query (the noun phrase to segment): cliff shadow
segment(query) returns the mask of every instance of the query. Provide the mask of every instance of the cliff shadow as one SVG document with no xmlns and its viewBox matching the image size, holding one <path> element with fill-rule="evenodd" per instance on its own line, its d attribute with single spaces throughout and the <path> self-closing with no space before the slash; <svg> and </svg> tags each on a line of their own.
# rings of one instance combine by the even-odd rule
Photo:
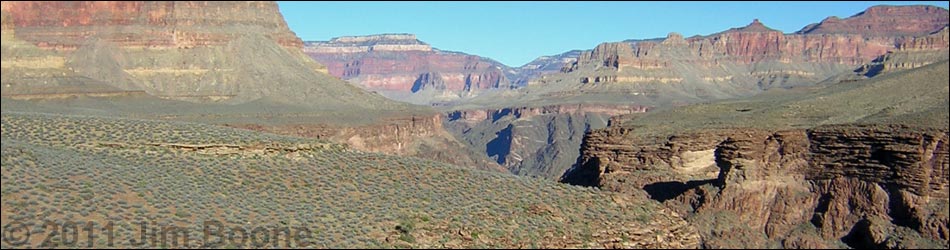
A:
<svg viewBox="0 0 950 250">
<path fill-rule="evenodd" d="M 496 138 L 490 141 L 486 145 L 486 155 L 493 159 L 500 165 L 504 165 L 507 157 L 511 150 L 512 130 L 513 126 L 509 124 L 506 128 L 496 133 Z"/>
<path fill-rule="evenodd" d="M 646 185 L 642 188 L 650 195 L 651 199 L 661 202 L 675 198 L 689 190 L 699 187 L 703 185 L 715 183 L 716 179 L 709 179 L 707 180 L 701 180 L 684 182 L 659 182 Z"/>
<path fill-rule="evenodd" d="M 581 154 L 575 164 L 566 171 L 560 178 L 559 182 L 575 186 L 592 187 L 598 186 L 600 181 L 600 175 L 599 171 L 600 159 L 596 157 L 591 158 L 588 162 L 583 162 L 583 157 Z"/>
</svg>

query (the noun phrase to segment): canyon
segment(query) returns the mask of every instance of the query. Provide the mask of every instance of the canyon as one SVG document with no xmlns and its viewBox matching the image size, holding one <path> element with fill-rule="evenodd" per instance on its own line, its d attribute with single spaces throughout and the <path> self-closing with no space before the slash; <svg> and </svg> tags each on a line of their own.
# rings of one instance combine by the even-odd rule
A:
<svg viewBox="0 0 950 250">
<path fill-rule="evenodd" d="M 598 201 L 637 214 L 628 204 L 655 208 L 656 224 L 597 224 L 596 247 L 809 248 L 946 248 L 950 232 L 948 206 L 948 89 L 947 62 L 950 57 L 950 29 L 947 9 L 931 6 L 874 6 L 849 18 L 830 17 L 791 33 L 772 29 L 756 19 L 743 26 L 704 36 L 685 37 L 673 31 L 664 38 L 602 43 L 594 48 L 541 57 L 521 67 L 510 67 L 485 57 L 436 49 L 409 33 L 338 37 L 327 41 L 303 41 L 289 29 L 275 2 L 2 2 L 2 98 L 5 115 L 36 112 L 73 116 L 101 116 L 213 125 L 239 129 L 240 133 L 279 134 L 322 141 L 290 149 L 232 143 L 152 143 L 143 145 L 109 141 L 96 147 L 167 149 L 213 156 L 270 157 L 267 150 L 286 152 L 333 150 L 390 154 L 397 161 L 431 160 L 427 167 L 444 163 L 492 175 L 517 175 L 519 180 L 557 181 L 608 194 Z M 524 206 L 527 213 L 565 223 L 564 214 L 544 203 Z M 463 227 L 449 233 L 465 242 L 483 243 Z M 445 247 L 425 233 L 416 233 L 422 244 Z M 560 239 L 553 246 L 582 246 L 577 239 Z M 666 238 L 644 234 L 663 231 Z M 386 236 L 387 243 L 406 234 Z M 506 193 L 497 200 L 520 195 Z"/>
<path fill-rule="evenodd" d="M 447 114 L 446 126 L 449 132 L 456 136 L 469 148 L 481 153 L 472 158 L 483 158 L 486 154 L 494 162 L 503 167 L 506 171 L 516 175 L 556 180 L 575 162 L 578 156 L 577 148 L 586 132 L 605 127 L 612 116 L 646 112 L 648 108 L 639 106 L 615 105 L 564 104 L 538 107 L 526 107 L 491 109 L 456 110 Z"/>
<path fill-rule="evenodd" d="M 446 105 L 448 126 L 460 141 L 465 141 L 491 157 L 510 158 L 499 163 L 520 174 L 538 172 L 530 169 L 553 169 L 547 162 L 558 162 L 556 169 L 563 170 L 574 163 L 555 160 L 550 156 L 577 157 L 575 149 L 580 147 L 579 132 L 602 128 L 610 117 L 625 112 L 550 113 L 546 116 L 560 118 L 533 119 L 496 119 L 476 125 L 473 121 L 456 122 L 456 112 L 481 112 L 495 110 L 517 109 L 528 104 L 533 108 L 580 105 L 610 107 L 618 111 L 631 107 L 641 107 L 632 113 L 724 99 L 749 97 L 769 90 L 824 85 L 867 78 L 882 72 L 892 72 L 915 68 L 947 59 L 948 39 L 946 10 L 929 6 L 875 6 L 853 17 L 838 20 L 843 23 L 865 22 L 869 19 L 891 20 L 910 17 L 909 11 L 920 17 L 915 28 L 889 32 L 838 29 L 834 32 L 806 32 L 813 24 L 798 32 L 787 34 L 769 28 L 757 20 L 748 25 L 705 36 L 684 37 L 672 32 L 667 38 L 604 43 L 591 50 L 568 52 L 577 54 L 576 60 L 568 60 L 559 72 L 543 74 L 533 79 L 522 88 L 485 94 Z M 557 179 L 560 174 L 548 173 L 544 178 Z M 499 145 L 492 153 L 487 153 L 490 145 Z"/>
</svg>

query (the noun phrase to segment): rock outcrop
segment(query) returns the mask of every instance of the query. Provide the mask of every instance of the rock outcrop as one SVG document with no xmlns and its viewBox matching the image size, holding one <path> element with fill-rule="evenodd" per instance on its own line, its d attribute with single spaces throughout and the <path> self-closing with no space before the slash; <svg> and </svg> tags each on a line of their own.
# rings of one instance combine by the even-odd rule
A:
<svg viewBox="0 0 950 250">
<path fill-rule="evenodd" d="M 449 101 L 473 95 L 482 90 L 511 88 L 507 66 L 489 59 L 467 54 L 437 50 L 427 44 L 416 39 L 415 35 L 407 34 L 382 34 L 367 36 L 341 37 L 325 42 L 306 42 L 304 51 L 315 60 L 327 66 L 330 74 L 358 85 L 368 90 L 375 91 L 392 99 L 420 104 Z M 427 91 L 419 91 L 426 89 L 418 86 L 420 80 L 426 82 L 439 83 L 440 87 Z"/>
<path fill-rule="evenodd" d="M 880 5 L 871 7 L 862 12 L 850 17 L 843 19 L 836 17 L 829 17 L 819 23 L 811 24 L 796 32 L 798 34 L 858 34 L 876 36 L 914 36 L 925 35 L 945 27 L 949 19 L 947 10 L 939 7 L 922 5 L 902 6 L 894 6 Z"/>
<path fill-rule="evenodd" d="M 134 1 L 94 2 L 11 2 L 3 5 L 3 11 L 9 13 L 20 37 L 45 49 L 68 50 L 75 50 L 83 46 L 87 38 L 96 37 L 114 44 L 122 48 L 187 48 L 199 46 L 222 46 L 241 37 L 243 33 L 252 30 L 263 33 L 265 37 L 287 48 L 301 48 L 302 42 L 287 26 L 279 12 L 278 7 L 275 2 L 209 2 L 203 1 L 181 2 L 138 2 Z M 243 31 L 234 30 L 239 26 L 243 26 Z"/>
<path fill-rule="evenodd" d="M 588 133 L 584 139 L 578 164 L 562 178 L 562 182 L 600 187 L 607 190 L 634 194 L 643 190 L 673 210 L 687 215 L 687 220 L 702 231 L 704 248 L 757 248 L 770 247 L 793 248 L 947 248 L 950 219 L 948 186 L 950 157 L 947 146 L 948 139 L 947 60 L 938 63 L 857 81 L 838 83 L 815 90 L 767 95 L 740 101 L 689 106 L 617 122 L 613 126 Z"/>
</svg>

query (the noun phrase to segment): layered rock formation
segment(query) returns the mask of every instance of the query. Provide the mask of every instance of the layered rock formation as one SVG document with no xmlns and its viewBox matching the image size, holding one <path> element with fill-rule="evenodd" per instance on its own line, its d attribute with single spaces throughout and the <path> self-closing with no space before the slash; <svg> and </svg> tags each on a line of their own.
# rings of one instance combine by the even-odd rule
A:
<svg viewBox="0 0 950 250">
<path fill-rule="evenodd" d="M 829 17 L 819 23 L 811 24 L 796 32 L 798 34 L 857 34 L 877 36 L 915 36 L 932 32 L 944 27 L 950 19 L 946 9 L 934 6 L 919 5 L 903 6 L 894 6 L 880 5 L 871 7 L 862 12 L 850 17 L 843 19 L 836 17 Z"/>
<path fill-rule="evenodd" d="M 562 73 L 543 76 L 532 81 L 538 86 L 524 91 L 524 99 L 538 100 L 560 98 L 632 101 L 640 105 L 655 106 L 752 95 L 771 88 L 811 85 L 833 76 L 849 72 L 890 51 L 910 49 L 935 53 L 947 48 L 940 31 L 948 25 L 946 9 L 933 6 L 876 6 L 854 17 L 840 20 L 843 25 L 817 24 L 790 35 L 767 27 L 756 19 L 748 25 L 705 36 L 684 37 L 672 32 L 665 39 L 635 40 L 600 44 L 592 50 L 581 53 L 576 61 L 564 68 Z M 862 23 L 877 23 L 869 26 Z"/>
<path fill-rule="evenodd" d="M 579 50 L 574 50 L 555 55 L 540 57 L 520 67 L 508 70 L 510 75 L 515 75 L 513 82 L 515 86 L 522 87 L 538 83 L 531 80 L 533 80 L 547 74 L 560 72 L 563 67 L 577 61 L 577 59 L 583 51 Z"/>
<path fill-rule="evenodd" d="M 269 39 L 287 48 L 301 48 L 302 41 L 288 28 L 274 2 L 204 2 L 200 1 L 184 2 L 79 2 L 20 2 L 3 4 L 3 11 L 10 14 L 21 38 L 34 43 L 43 48 L 71 51 L 83 46 L 89 37 L 95 37 L 113 43 L 122 48 L 137 47 L 142 48 L 188 48 L 198 46 L 222 46 L 243 36 L 242 32 L 235 32 L 232 28 L 243 25 L 246 30 L 260 32 Z"/>
<path fill-rule="evenodd" d="M 83 93 L 116 94 L 127 93 L 100 81 L 82 76 L 66 66 L 66 58 L 55 53 L 42 50 L 34 45 L 19 39 L 15 33 L 12 19 L 5 10 L 2 14 L 2 41 L 0 45 L 2 76 L 0 83 L 3 87 L 1 92 L 4 97 L 23 99 L 45 97 L 64 92 Z"/>
<path fill-rule="evenodd" d="M 922 248 L 947 248 L 950 218 L 947 174 L 950 160 L 947 147 L 950 104 L 948 61 L 944 61 L 919 68 L 885 74 L 870 79 L 836 84 L 816 89 L 772 92 L 751 99 L 685 107 L 639 117 L 586 135 L 577 167 L 569 171 L 561 181 L 582 185 L 591 185 L 620 192 L 646 192 L 672 209 L 687 214 L 687 220 L 702 231 L 704 248 L 755 248 L 770 247 L 793 248 Z"/>
<path fill-rule="evenodd" d="M 870 77 L 880 74 L 900 71 L 919 67 L 945 60 L 950 59 L 950 29 L 945 28 L 926 36 L 913 37 L 904 39 L 898 42 L 896 50 L 889 51 L 885 54 L 864 65 L 855 71 L 859 75 Z"/>
<path fill-rule="evenodd" d="M 274 2 L 3 2 L 3 12 L 8 13 L 18 38 L 67 58 L 64 64 L 83 76 L 105 82 L 124 90 L 142 90 L 152 95 L 170 99 L 207 102 L 243 103 L 262 98 L 272 98 L 285 102 L 323 108 L 366 108 L 383 107 L 390 102 L 379 96 L 369 94 L 322 73 L 325 68 L 309 59 L 301 50 L 302 43 L 287 27 Z"/>
<path fill-rule="evenodd" d="M 487 157 L 510 172 L 517 175 L 543 178 L 553 180 L 559 178 L 578 157 L 578 147 L 584 134 L 588 131 L 605 127 L 610 116 L 647 112 L 647 107 L 624 105 L 603 105 L 566 104 L 535 107 L 462 110 L 448 112 L 445 123 L 448 131 L 476 153 L 471 157 L 477 159 Z"/>
<path fill-rule="evenodd" d="M 652 109 L 726 98 L 749 96 L 771 89 L 851 81 L 873 76 L 881 72 L 890 72 L 914 68 L 947 59 L 946 29 L 929 31 L 921 29 L 912 33 L 874 32 L 786 34 L 768 27 L 756 19 L 748 25 L 705 36 L 684 37 L 672 32 L 666 38 L 604 43 L 591 50 L 577 52 L 577 58 L 563 67 L 560 73 L 538 75 L 525 88 L 499 93 L 490 93 L 456 103 L 455 110 L 503 110 L 508 107 L 521 107 L 525 102 L 537 106 L 583 105 L 633 105 Z M 495 143 L 493 150 L 487 150 L 489 142 L 509 141 L 522 142 L 551 141 L 545 130 L 552 124 L 568 124 L 567 120 L 576 123 L 574 132 L 583 127 L 598 128 L 603 122 L 585 123 L 582 115 L 551 123 L 531 122 L 509 127 L 507 123 L 486 122 L 475 126 L 467 125 L 454 129 L 456 136 L 478 148 L 486 147 L 486 154 L 515 172 L 525 172 L 536 175 L 532 169 L 564 169 L 572 162 L 553 168 L 547 165 L 552 152 L 574 152 L 571 148 L 540 152 L 502 153 L 522 150 L 505 143 Z M 665 158 L 675 156 L 676 160 L 666 163 L 696 176 L 712 177 L 719 171 L 711 165 L 686 167 L 685 162 L 710 158 L 709 145 L 699 146 L 702 150 L 675 143 L 662 145 L 643 152 L 618 157 L 631 157 L 642 163 L 656 163 L 661 161 L 647 155 L 662 152 Z M 916 13 L 932 24 L 945 20 L 946 10 L 930 6 L 926 12 Z M 644 180 L 663 179 L 665 174 L 649 177 L 657 173 L 645 170 L 638 174 Z M 887 13 L 900 11 L 887 11 L 874 17 L 880 19 L 899 19 L 904 17 L 888 17 Z M 887 7 L 913 11 L 917 6 L 905 7 Z M 556 174 L 543 171 L 545 177 L 556 178 Z M 569 139 L 570 145 L 579 145 L 579 141 Z M 510 135 L 510 131 L 517 131 L 521 135 Z M 521 166 L 510 164 L 521 161 Z M 594 120 L 607 120 L 603 117 Z"/>
<path fill-rule="evenodd" d="M 379 35 L 334 38 L 326 42 L 307 42 L 304 51 L 315 60 L 328 66 L 329 73 L 358 85 L 368 90 L 376 91 L 392 99 L 420 104 L 448 101 L 472 95 L 480 91 L 490 89 L 507 89 L 512 87 L 507 73 L 508 67 L 495 61 L 477 56 L 454 52 L 435 50 L 429 45 L 416 39 L 415 35 L 407 34 L 383 34 Z M 437 87 L 429 83 L 438 83 Z"/>
</svg>

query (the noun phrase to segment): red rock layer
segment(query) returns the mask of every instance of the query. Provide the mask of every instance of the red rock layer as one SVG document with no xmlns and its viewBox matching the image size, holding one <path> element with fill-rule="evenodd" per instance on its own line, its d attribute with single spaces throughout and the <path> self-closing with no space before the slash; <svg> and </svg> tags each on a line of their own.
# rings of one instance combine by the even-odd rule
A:
<svg viewBox="0 0 950 250">
<path fill-rule="evenodd" d="M 808 34 L 860 34 L 874 36 L 916 36 L 925 35 L 938 30 L 946 26 L 948 22 L 948 10 L 939 7 L 933 6 L 915 5 L 917 6 L 874 6 L 856 15 L 843 19 L 835 17 L 829 17 L 819 23 L 809 25 L 795 33 Z"/>
<path fill-rule="evenodd" d="M 436 72 L 442 77 L 441 81 L 445 83 L 445 90 L 457 91 L 508 87 L 509 81 L 497 64 L 473 55 L 428 51 L 388 51 L 382 52 L 348 53 L 307 53 L 315 60 L 327 66 L 330 74 L 344 79 L 351 79 L 359 77 L 358 82 L 369 89 L 378 90 L 411 91 L 417 80 L 431 72 Z"/>
<path fill-rule="evenodd" d="M 813 25 L 795 34 L 787 34 L 768 28 L 757 20 L 744 27 L 731 29 L 711 35 L 686 38 L 672 32 L 665 40 L 607 43 L 601 44 L 591 51 L 582 53 L 576 63 L 565 68 L 562 72 L 572 72 L 585 69 L 611 69 L 619 76 L 587 75 L 576 78 L 582 81 L 599 82 L 596 77 L 606 78 L 606 82 L 638 82 L 643 81 L 680 82 L 692 75 L 713 82 L 749 76 L 750 72 L 743 70 L 736 71 L 737 67 L 755 66 L 761 63 L 773 62 L 763 67 L 752 68 L 751 75 L 773 75 L 777 72 L 757 72 L 771 67 L 783 68 L 780 75 L 796 75 L 820 80 L 840 72 L 819 72 L 830 64 L 851 67 L 866 63 L 892 50 L 912 49 L 919 50 L 938 50 L 948 48 L 946 29 L 948 23 L 947 10 L 933 6 L 875 6 L 856 16 L 842 20 L 831 18 L 820 24 Z M 645 79 L 624 79 L 624 75 L 644 76 Z"/>
<path fill-rule="evenodd" d="M 187 47 L 225 44 L 236 37 L 235 33 L 255 29 L 265 31 L 265 35 L 285 47 L 302 48 L 302 41 L 290 30 L 279 13 L 277 4 L 273 2 L 221 2 L 203 1 L 181 2 L 149 2 L 127 1 L 93 2 L 95 1 L 57 2 L 34 1 L 28 2 L 10 2 L 4 1 L 1 9 L 9 14 L 20 38 L 34 43 L 43 48 L 52 48 L 66 50 L 72 50 L 80 46 L 90 37 L 96 37 L 113 42 L 122 47 Z"/>
</svg>

